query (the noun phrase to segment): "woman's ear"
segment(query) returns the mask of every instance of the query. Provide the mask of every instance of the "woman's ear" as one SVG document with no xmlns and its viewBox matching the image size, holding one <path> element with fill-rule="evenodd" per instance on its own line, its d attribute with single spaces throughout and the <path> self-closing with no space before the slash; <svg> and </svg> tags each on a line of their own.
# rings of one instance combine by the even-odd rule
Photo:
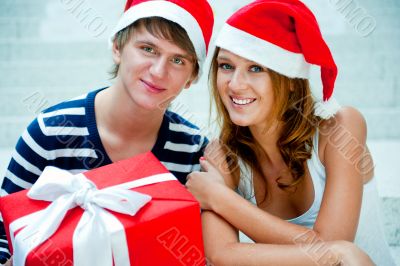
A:
<svg viewBox="0 0 400 266">
<path fill-rule="evenodd" d="M 122 52 L 120 48 L 119 46 L 118 48 L 118 44 L 117 40 L 115 40 L 113 41 L 112 50 L 112 56 L 113 60 L 116 65 L 119 65 L 121 60 L 120 57 L 121 59 L 121 52 Z"/>
</svg>

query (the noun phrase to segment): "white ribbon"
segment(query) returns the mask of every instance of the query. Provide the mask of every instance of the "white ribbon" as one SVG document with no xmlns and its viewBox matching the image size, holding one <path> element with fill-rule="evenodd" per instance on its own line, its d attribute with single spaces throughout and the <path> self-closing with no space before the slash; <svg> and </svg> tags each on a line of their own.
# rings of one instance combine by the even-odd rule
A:
<svg viewBox="0 0 400 266">
<path fill-rule="evenodd" d="M 76 266 L 96 265 L 101 266 L 115 265 L 120 266 L 130 265 L 128 248 L 124 228 L 117 218 L 103 208 L 132 216 L 151 200 L 151 196 L 128 190 L 132 188 L 177 179 L 169 173 L 155 175 L 99 190 L 94 183 L 86 178 L 83 174 L 73 175 L 67 171 L 52 167 L 46 167 L 41 176 L 28 192 L 28 197 L 38 200 L 51 201 L 52 203 L 45 209 L 20 218 L 10 224 L 10 233 L 14 249 L 14 266 L 23 266 L 29 253 L 55 233 L 69 210 L 79 206 L 85 210 L 74 232 L 73 239 L 73 261 Z M 16 230 L 23 229 L 14 237 Z"/>
</svg>

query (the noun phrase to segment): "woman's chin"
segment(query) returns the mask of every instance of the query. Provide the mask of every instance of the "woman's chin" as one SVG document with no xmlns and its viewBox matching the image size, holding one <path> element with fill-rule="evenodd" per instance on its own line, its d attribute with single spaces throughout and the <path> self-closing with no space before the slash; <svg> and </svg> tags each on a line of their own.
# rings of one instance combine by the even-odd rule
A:
<svg viewBox="0 0 400 266">
<path fill-rule="evenodd" d="M 236 125 L 237 126 L 245 127 L 250 125 L 252 123 L 249 120 L 242 117 L 231 117 L 231 119 L 232 123 Z"/>
</svg>

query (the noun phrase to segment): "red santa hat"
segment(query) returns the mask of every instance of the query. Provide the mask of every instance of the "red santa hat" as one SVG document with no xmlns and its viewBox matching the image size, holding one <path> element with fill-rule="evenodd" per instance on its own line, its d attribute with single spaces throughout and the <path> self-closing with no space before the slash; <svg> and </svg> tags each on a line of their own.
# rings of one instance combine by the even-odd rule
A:
<svg viewBox="0 0 400 266">
<path fill-rule="evenodd" d="M 205 60 L 212 33 L 214 21 L 212 9 L 206 0 L 128 0 L 125 7 L 125 11 L 112 33 L 110 40 L 112 42 L 119 31 L 127 27 L 139 19 L 151 17 L 161 17 L 176 23 L 182 27 L 187 33 L 195 49 L 199 62 L 200 69 L 202 68 L 202 64 Z"/>
<path fill-rule="evenodd" d="M 257 0 L 240 9 L 229 18 L 222 28 L 216 41 L 216 46 L 223 48 L 247 59 L 251 60 L 290 78 L 309 78 L 310 65 L 317 65 L 321 67 L 321 76 L 323 87 L 323 101 L 316 104 L 315 114 L 326 119 L 333 116 L 340 107 L 335 100 L 331 99 L 337 74 L 337 68 L 330 51 L 322 36 L 316 19 L 310 10 L 301 2 L 297 0 Z"/>
</svg>

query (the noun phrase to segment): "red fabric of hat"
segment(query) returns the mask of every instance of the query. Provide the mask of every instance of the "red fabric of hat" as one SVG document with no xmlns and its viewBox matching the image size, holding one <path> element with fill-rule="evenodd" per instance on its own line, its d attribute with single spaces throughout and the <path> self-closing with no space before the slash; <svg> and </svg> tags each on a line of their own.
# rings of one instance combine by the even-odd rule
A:
<svg viewBox="0 0 400 266">
<path fill-rule="evenodd" d="M 317 22 L 311 11 L 301 2 L 297 0 L 258 0 L 240 9 L 228 19 L 217 39 L 216 45 L 220 47 L 231 51 L 241 56 L 259 63 L 277 72 L 292 78 L 308 78 L 310 64 L 321 66 L 321 76 L 323 87 L 323 100 L 327 101 L 332 95 L 337 74 L 337 68 L 330 51 L 322 36 Z"/>
</svg>

